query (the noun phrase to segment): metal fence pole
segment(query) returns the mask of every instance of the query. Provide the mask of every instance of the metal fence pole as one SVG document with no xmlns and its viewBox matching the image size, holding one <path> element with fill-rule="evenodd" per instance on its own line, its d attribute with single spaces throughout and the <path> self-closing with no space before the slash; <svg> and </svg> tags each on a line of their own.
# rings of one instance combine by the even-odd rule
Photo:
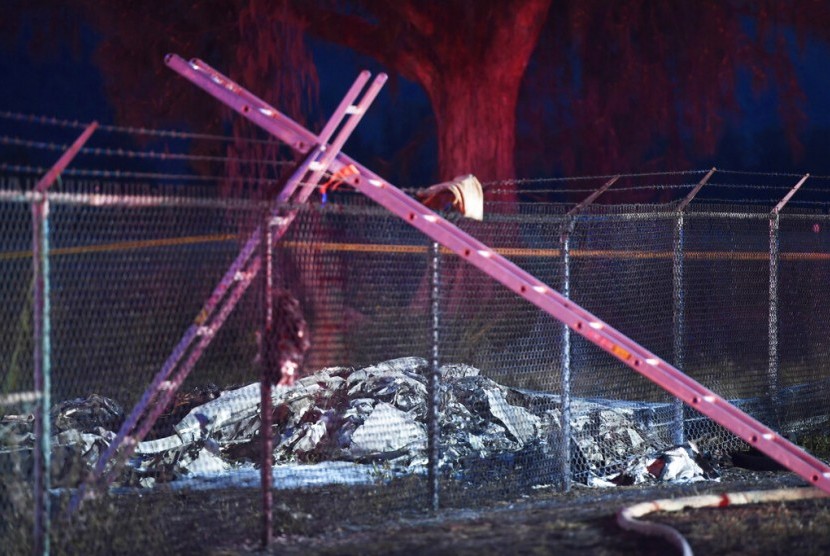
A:
<svg viewBox="0 0 830 556">
<path fill-rule="evenodd" d="M 685 306 L 684 275 L 684 212 L 679 212 L 675 223 L 673 244 L 673 322 L 674 326 L 673 341 L 674 366 L 682 370 L 684 366 L 685 346 Z M 684 408 L 681 399 L 674 397 L 673 405 L 672 442 L 679 445 L 685 441 L 684 420 Z"/>
<path fill-rule="evenodd" d="M 35 414 L 34 484 L 35 511 L 34 520 L 34 554 L 48 554 L 50 549 L 50 514 L 51 506 L 49 497 L 51 461 L 51 425 L 49 415 L 51 404 L 51 344 L 49 260 L 49 206 L 45 194 L 32 204 L 33 218 L 33 274 L 34 288 L 33 292 L 34 386 L 39 398 Z"/>
<path fill-rule="evenodd" d="M 262 313 L 263 317 L 259 355 L 261 368 L 261 403 L 260 407 L 261 471 L 262 525 L 261 541 L 263 548 L 268 548 L 272 541 L 273 512 L 272 473 L 272 457 L 273 447 L 272 424 L 271 374 L 273 370 L 268 368 L 271 363 L 270 351 L 279 348 L 269 345 L 273 323 L 273 228 L 276 223 L 271 217 L 270 211 L 265 210 L 262 227 L 265 232 L 261 247 L 261 258 L 264 266 L 262 296 Z"/>
<path fill-rule="evenodd" d="M 561 439 L 560 444 L 562 484 L 562 492 L 570 492 L 572 480 L 570 439 L 571 435 L 571 332 L 569 326 L 563 325 L 562 331 L 561 376 Z M 566 298 L 570 298 L 570 234 L 573 230 L 574 221 L 566 216 L 565 229 L 561 237 L 562 271 L 562 295 Z"/>
<path fill-rule="evenodd" d="M 768 392 L 772 404 L 773 418 L 773 424 L 777 429 L 780 425 L 778 417 L 779 364 L 778 351 L 778 273 L 779 251 L 779 212 L 773 211 L 770 216 L 769 239 L 769 295 L 768 336 Z"/>
<path fill-rule="evenodd" d="M 438 511 L 440 504 L 438 470 L 440 455 L 440 438 L 439 415 L 440 391 L 441 376 L 439 356 L 440 324 L 440 246 L 438 242 L 433 242 L 430 249 L 431 259 L 431 294 L 430 298 L 432 319 L 431 336 L 431 351 L 428 393 L 427 423 L 428 427 L 428 476 L 430 503 L 433 511 Z"/>
<path fill-rule="evenodd" d="M 34 187 L 34 192 L 41 196 L 32 203 L 33 223 L 33 362 L 34 388 L 39 400 L 35 410 L 34 482 L 35 513 L 34 518 L 34 554 L 49 554 L 50 546 L 51 504 L 49 496 L 51 485 L 51 423 L 49 414 L 51 406 L 51 327 L 49 247 L 49 203 L 45 194 L 99 126 L 93 120 Z"/>
<path fill-rule="evenodd" d="M 780 240 L 779 236 L 780 218 L 780 212 L 796 192 L 808 178 L 810 174 L 806 174 L 799 181 L 772 210 L 770 214 L 770 221 L 769 236 L 770 240 L 769 255 L 769 305 L 768 328 L 768 355 L 769 359 L 768 374 L 768 392 L 772 407 L 772 417 L 775 428 L 780 428 L 779 401 L 779 388 L 780 384 L 779 373 L 778 334 L 778 277 Z"/>
<path fill-rule="evenodd" d="M 560 450 L 562 482 L 562 490 L 568 493 L 572 484 L 571 457 L 571 334 L 569 326 L 562 324 L 562 350 L 560 360 L 561 384 L 561 420 L 560 425 L 561 433 Z M 571 291 L 570 272 L 570 239 L 575 227 L 575 219 L 578 214 L 592 203 L 618 180 L 620 176 L 613 177 L 566 213 L 560 236 L 562 264 L 562 295 L 569 300 Z"/>
<path fill-rule="evenodd" d="M 712 168 L 696 185 L 678 205 L 673 237 L 673 352 L 673 363 L 676 368 L 683 370 L 685 363 L 685 318 L 686 314 L 684 281 L 685 261 L 685 210 L 697 194 L 715 173 L 717 168 Z M 679 444 L 685 442 L 685 429 L 684 404 L 680 398 L 674 397 L 673 402 L 672 443 Z"/>
</svg>

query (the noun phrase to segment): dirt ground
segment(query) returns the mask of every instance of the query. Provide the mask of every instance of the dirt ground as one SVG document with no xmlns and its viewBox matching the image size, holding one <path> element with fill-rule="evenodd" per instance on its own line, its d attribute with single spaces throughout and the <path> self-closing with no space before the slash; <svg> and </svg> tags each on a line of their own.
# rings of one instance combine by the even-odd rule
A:
<svg viewBox="0 0 830 556">
<path fill-rule="evenodd" d="M 542 493 L 476 510 L 443 510 L 432 516 L 420 517 L 393 516 L 381 525 L 344 527 L 316 534 L 286 534 L 277 537 L 271 550 L 264 552 L 251 541 L 235 546 L 216 547 L 212 554 L 434 554 L 439 555 L 534 554 L 663 555 L 680 553 L 677 549 L 662 539 L 624 531 L 616 525 L 615 512 L 624 505 L 652 499 L 718 492 L 778 488 L 803 485 L 804 481 L 788 472 L 750 472 L 734 469 L 726 471 L 723 482 L 669 487 L 636 488 L 630 487 L 603 491 L 579 488 L 568 494 Z M 695 510 L 650 515 L 650 520 L 672 525 L 685 536 L 696 554 L 772 555 L 777 554 L 830 554 L 830 498 L 816 500 Z"/>
<path fill-rule="evenodd" d="M 492 496 L 487 491 L 443 491 L 447 507 L 433 513 L 412 509 L 427 507 L 423 478 L 411 477 L 397 483 L 375 486 L 337 485 L 302 491 L 274 491 L 274 544 L 265 552 L 260 547 L 260 494 L 257 488 L 242 488 L 206 491 L 182 490 L 125 491 L 90 502 L 70 521 L 61 520 L 58 509 L 66 502 L 65 497 L 53 501 L 52 554 L 206 554 L 218 556 L 276 554 L 299 555 L 388 555 L 429 554 L 444 555 L 535 554 L 662 555 L 680 553 L 665 540 L 624 531 L 617 526 L 614 515 L 621 507 L 643 501 L 691 495 L 801 486 L 804 482 L 790 472 L 753 472 L 727 467 L 721 482 L 596 489 L 577 487 L 564 495 L 553 487 L 529 489 L 512 497 Z M 696 554 L 794 555 L 830 554 L 830 497 L 804 501 L 651 514 L 647 519 L 672 525 L 685 536 Z M 12 512 L 12 496 L 4 504 L 0 554 L 31 554 L 31 525 L 31 509 Z"/>
</svg>

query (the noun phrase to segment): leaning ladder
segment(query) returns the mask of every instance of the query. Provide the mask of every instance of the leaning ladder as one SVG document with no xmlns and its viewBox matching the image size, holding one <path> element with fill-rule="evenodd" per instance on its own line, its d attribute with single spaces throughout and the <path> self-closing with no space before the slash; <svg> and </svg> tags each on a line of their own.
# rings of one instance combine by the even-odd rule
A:
<svg viewBox="0 0 830 556">
<path fill-rule="evenodd" d="M 552 316 L 688 405 L 712 419 L 770 457 L 824 491 L 830 493 L 830 467 L 729 403 L 723 398 L 705 387 L 505 258 L 494 250 L 458 228 L 374 173 L 344 154 L 337 154 L 330 167 L 334 173 L 351 164 L 357 171 L 344 181 L 490 276 Z M 168 55 L 165 60 L 172 69 L 301 153 L 307 152 L 317 141 L 314 135 L 203 62 L 195 59 L 188 62 L 176 55 Z"/>
<path fill-rule="evenodd" d="M 262 260 L 258 248 L 263 238 L 263 229 L 260 225 L 251 234 L 240 252 L 132 411 L 107 449 L 100 457 L 90 475 L 76 493 L 70 505 L 70 512 L 78 507 L 90 489 L 107 487 L 173 399 L 174 395 L 262 268 Z M 285 234 L 297 213 L 297 209 L 283 210 L 286 205 L 296 206 L 306 201 L 323 175 L 331 166 L 345 143 L 388 78 L 383 74 L 378 75 L 366 89 L 359 101 L 355 102 L 372 74 L 365 70 L 357 78 L 319 135 L 315 135 L 287 119 L 298 130 L 302 130 L 302 145 L 292 145 L 306 156 L 290 176 L 270 207 L 268 220 L 271 230 L 270 245 L 277 241 Z M 253 96 L 229 80 L 217 75 L 212 77 L 213 83 L 242 97 Z M 260 100 L 256 108 L 259 115 L 270 117 L 282 116 L 275 110 Z M 249 117 L 250 106 L 238 111 Z"/>
</svg>

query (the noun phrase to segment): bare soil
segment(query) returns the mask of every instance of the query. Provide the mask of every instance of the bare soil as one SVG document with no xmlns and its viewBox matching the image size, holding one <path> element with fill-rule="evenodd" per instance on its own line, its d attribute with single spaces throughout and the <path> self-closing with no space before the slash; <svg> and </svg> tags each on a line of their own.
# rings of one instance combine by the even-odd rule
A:
<svg viewBox="0 0 830 556">
<path fill-rule="evenodd" d="M 449 484 L 443 492 L 448 507 L 432 512 L 412 510 L 427 507 L 422 478 L 412 477 L 395 483 L 370 486 L 330 486 L 299 491 L 275 491 L 274 544 L 267 550 L 261 549 L 260 495 L 258 489 L 244 488 L 210 491 L 166 490 L 123 492 L 90 502 L 69 522 L 59 516 L 64 497 L 54 500 L 52 554 L 252 554 L 325 555 L 435 554 L 439 555 L 538 554 L 658 555 L 675 554 L 679 551 L 663 539 L 626 532 L 617 526 L 614 515 L 623 506 L 647 500 L 710 493 L 779 488 L 805 485 L 801 479 L 789 472 L 753 472 L 728 467 L 721 482 L 598 489 L 576 487 L 569 493 L 559 493 L 555 487 L 528 489 L 512 497 L 491 495 L 486 491 L 452 491 Z M 830 497 L 815 500 L 653 514 L 648 519 L 672 525 L 686 537 L 696 554 L 803 555 L 830 554 Z M 12 511 L 11 497 L 2 507 L 5 529 L 0 539 L 3 554 L 31 554 L 31 530 L 30 511 Z"/>
<path fill-rule="evenodd" d="M 213 554 L 263 553 L 276 554 L 434 554 L 439 555 L 534 554 L 663 555 L 680 553 L 675 547 L 662 539 L 624 531 L 616 525 L 616 512 L 623 506 L 645 500 L 719 492 L 803 486 L 803 481 L 789 472 L 753 472 L 737 469 L 728 469 L 722 482 L 668 487 L 626 487 L 608 490 L 578 488 L 567 494 L 544 492 L 474 510 L 447 509 L 426 517 L 394 516 L 381 525 L 340 527 L 314 534 L 286 534 L 278 536 L 270 551 L 262 551 L 255 543 L 217 548 Z M 777 554 L 830 554 L 830 498 L 807 501 L 682 511 L 674 513 L 652 514 L 649 519 L 673 526 L 686 537 L 696 554 L 772 555 Z"/>
</svg>

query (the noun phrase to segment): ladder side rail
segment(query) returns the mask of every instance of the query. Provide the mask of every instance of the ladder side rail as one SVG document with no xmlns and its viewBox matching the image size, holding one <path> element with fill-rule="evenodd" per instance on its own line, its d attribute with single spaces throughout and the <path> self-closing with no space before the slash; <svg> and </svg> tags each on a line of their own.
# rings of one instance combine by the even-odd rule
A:
<svg viewBox="0 0 830 556">
<path fill-rule="evenodd" d="M 359 111 L 356 115 L 349 113 L 349 109 L 371 75 L 368 71 L 363 71 L 355 81 L 319 135 L 319 142 L 312 153 L 308 155 L 283 188 L 273 205 L 272 212 L 276 212 L 280 204 L 289 199 L 302 183 L 303 176 L 312 171 L 308 184 L 318 181 L 357 125 L 365 112 L 376 97 L 386 78 L 376 79 L 358 104 Z M 244 264 L 255 252 L 261 238 L 261 227 L 257 227 L 243 249 L 243 254 L 235 261 Z M 275 240 L 280 238 L 285 234 L 297 211 L 291 211 L 280 223 L 275 232 Z M 332 146 L 327 148 L 326 144 L 343 120 L 346 115 L 350 116 L 338 134 Z M 202 319 L 209 318 L 216 303 L 207 307 L 199 314 Z M 225 276 L 236 281 L 239 265 L 234 265 Z M 298 200 L 304 203 L 313 188 L 308 188 L 308 193 Z M 219 294 L 215 299 L 222 299 Z"/>
<path fill-rule="evenodd" d="M 258 259 L 254 255 L 262 235 L 261 227 L 257 227 L 252 233 L 241 251 L 210 296 L 207 302 L 166 361 L 161 370 L 156 374 L 140 400 L 119 430 L 116 436 L 99 458 L 91 474 L 89 482 L 98 484 L 108 464 L 122 447 L 131 453 L 134 448 L 129 448 L 145 436 L 134 432 L 137 426 L 144 428 L 143 424 L 158 406 L 163 405 L 159 413 L 166 407 L 162 402 L 164 392 L 169 390 L 170 383 L 169 378 L 197 338 L 202 337 L 195 348 L 200 356 L 212 339 L 212 334 L 204 334 L 207 328 L 206 323 L 210 321 L 217 308 L 222 311 L 222 303 L 227 307 L 229 299 L 225 296 L 233 286 L 245 281 L 247 273 L 243 271 L 252 259 Z M 321 152 L 319 148 L 311 152 L 297 168 L 283 189 L 295 191 L 302 177 L 309 171 L 310 165 Z M 82 484 L 77 495 L 78 501 L 72 504 L 70 511 L 76 507 L 84 493 Z M 127 461 L 123 455 L 118 461 Z M 237 304 L 232 301 L 231 309 Z M 287 230 L 287 224 L 282 230 Z"/>
<path fill-rule="evenodd" d="M 345 123 L 331 145 L 327 146 L 320 164 L 320 168 L 314 172 L 304 185 L 300 193 L 300 202 L 304 202 L 311 194 L 322 176 L 323 172 L 328 169 L 335 158 L 339 155 L 344 144 L 366 112 L 387 80 L 387 74 L 378 74 L 358 104 L 353 106 L 354 111 Z"/>
<path fill-rule="evenodd" d="M 165 63 L 169 66 L 178 68 L 179 73 L 187 74 L 191 76 L 199 75 L 208 77 L 213 87 L 227 91 L 239 97 L 248 98 L 257 98 L 251 93 L 202 61 L 197 59 L 187 61 L 175 54 L 167 54 L 164 59 Z M 254 118 L 258 115 L 265 119 L 279 122 L 285 131 L 287 139 L 282 140 L 301 154 L 306 154 L 314 145 L 314 134 L 310 132 L 301 125 L 260 99 L 257 99 L 256 110 L 251 111 Z"/>
<path fill-rule="evenodd" d="M 365 70 L 360 73 L 327 122 L 315 141 L 318 146 L 327 144 L 347 114 L 350 108 L 372 74 Z M 275 200 L 273 210 L 276 211 L 279 206 L 289 202 L 293 194 L 302 183 L 298 182 L 290 191 L 287 187 L 282 190 Z M 323 160 L 318 163 L 327 169 L 333 157 L 325 152 Z M 316 179 L 313 176 L 307 181 L 314 182 L 318 181 L 323 172 L 322 170 L 314 170 L 321 173 Z M 303 199 L 297 202 L 301 203 L 306 199 Z"/>
<path fill-rule="evenodd" d="M 170 402 L 175 392 L 192 369 L 242 295 L 258 272 L 260 265 L 259 256 L 254 256 L 250 269 L 239 278 L 240 268 L 253 256 L 261 239 L 262 227 L 258 227 L 252 234 L 238 257 L 204 307 L 160 372 L 114 440 L 98 461 L 93 474 L 93 480 L 102 475 L 107 463 L 121 446 L 125 445 L 124 453 L 119 459 L 120 464 L 127 460 L 137 442 L 141 441 Z M 280 203 L 289 198 L 302 182 L 302 178 L 311 170 L 312 177 L 309 183 L 315 184 L 326 170 L 375 98 L 386 80 L 385 76 L 375 80 L 361 100 L 356 113 L 349 112 L 353 102 L 365 85 L 371 74 L 365 70 L 357 78 L 323 129 L 319 137 L 320 142 L 293 174 L 274 203 L 273 213 L 277 210 Z M 210 318 L 224 295 L 234 282 L 239 282 L 235 292 L 220 310 L 220 314 L 200 340 L 172 381 L 167 379 L 190 345 L 206 328 L 204 323 Z M 283 237 L 297 212 L 291 211 L 280 223 L 275 231 L 275 239 Z M 325 146 L 346 115 L 350 116 L 330 147 Z M 305 201 L 314 188 L 305 187 L 301 192 L 300 202 Z M 132 431 L 150 406 L 149 411 L 141 422 L 137 432 Z M 109 483 L 120 465 L 116 464 L 109 475 Z"/>
<path fill-rule="evenodd" d="M 280 112 L 275 108 L 237 84 L 217 70 L 198 59 L 187 61 L 175 54 L 168 54 L 165 58 L 165 63 L 173 70 L 257 125 L 269 131 L 280 130 L 276 137 L 304 155 L 313 144 L 325 144 L 329 138 L 320 136 L 321 141 L 311 132 Z M 379 74 L 364 97 L 370 104 L 386 80 L 385 74 Z M 328 168 L 335 172 L 349 165 L 336 162 L 339 157 L 332 155 L 329 161 Z M 337 110 L 347 112 L 351 106 L 352 96 L 349 103 L 344 98 Z M 365 84 L 371 74 L 365 70 L 358 76 L 358 81 Z M 355 115 L 362 116 L 369 103 L 362 109 L 358 108 Z M 280 202 L 289 202 L 289 195 L 279 197 Z M 304 199 L 311 195 L 309 191 L 304 195 Z M 310 178 L 307 183 L 317 184 Z M 333 149 L 330 146 L 326 151 L 330 153 Z M 354 121 L 355 127 L 359 119 L 357 117 Z"/>
<path fill-rule="evenodd" d="M 220 309 L 218 314 L 212 322 L 201 327 L 204 332 L 188 358 L 176 372 L 173 378 L 165 383 L 160 392 L 156 403 L 152 405 L 134 433 L 128 437 L 116 462 L 102 478 L 104 486 L 108 486 L 114 479 L 118 470 L 129 458 L 137 445 L 146 435 L 162 413 L 172 401 L 174 395 L 212 341 L 214 337 L 261 269 L 261 257 L 257 254 L 251 258 L 250 267 L 244 272 L 235 289 Z M 296 215 L 297 210 L 292 210 L 280 221 L 274 233 L 274 241 L 278 241 L 285 234 Z M 334 148 L 322 151 L 320 145 L 306 160 L 315 159 L 322 152 L 330 154 L 329 158 L 333 159 L 337 152 Z M 295 174 L 290 183 L 284 190 L 290 189 L 295 190 L 300 178 L 309 168 L 305 164 L 304 172 Z M 312 173 L 312 179 L 307 183 L 314 183 L 325 172 L 325 167 L 321 166 Z M 307 192 L 300 202 L 304 201 L 314 188 L 304 188 L 300 193 Z M 347 129 L 346 135 L 351 132 Z M 345 138 L 340 144 L 345 143 Z"/>
<path fill-rule="evenodd" d="M 242 98 L 257 112 L 275 121 L 284 129 L 288 130 L 299 138 L 298 142 L 301 148 L 296 148 L 299 152 L 303 151 L 309 143 L 308 130 L 284 115 L 277 109 L 272 106 L 200 59 L 194 58 L 182 65 L 183 59 L 179 58 L 176 62 L 177 67 L 184 69 L 189 65 L 190 74 L 196 77 L 196 71 L 204 72 L 211 82 Z M 338 107 L 337 111 L 353 109 L 352 114 L 358 115 L 354 125 L 358 122 L 387 79 L 386 74 L 381 73 L 376 78 L 359 105 L 350 106 L 355 96 L 346 95 Z M 359 80 L 363 85 L 371 75 L 367 70 L 363 70 L 359 75 L 355 85 Z M 172 54 L 165 58 L 165 62 L 171 65 L 173 59 L 178 57 Z M 323 138 L 322 133 L 318 143 L 324 144 L 328 142 L 328 137 Z M 249 117 L 249 111 L 243 107 L 241 113 Z M 283 141 L 289 144 L 293 146 L 291 141 Z M 308 180 L 312 182 L 317 180 Z"/>
<path fill-rule="evenodd" d="M 711 418 L 738 436 L 825 491 L 830 492 L 830 467 L 804 451 L 655 355 L 576 304 L 571 302 L 476 239 L 470 236 L 344 154 L 337 159 L 342 166 L 350 164 L 359 169 L 360 175 L 344 179 L 354 187 L 517 293 L 566 324 L 578 333 L 614 356 L 692 407 Z M 383 191 L 395 191 L 387 195 Z"/>
<path fill-rule="evenodd" d="M 564 299 L 557 293 L 479 241 L 459 229 L 345 155 L 340 155 L 331 163 L 334 171 L 351 164 L 358 168 L 360 175 L 348 177 L 344 180 L 424 233 L 445 246 L 518 294 L 547 312 L 587 339 L 660 386 L 825 491 L 830 492 L 830 468 L 692 379 L 574 303 Z M 295 129 L 287 129 L 281 121 L 248 116 L 251 111 L 245 100 L 235 96 L 226 88 L 211 90 L 201 87 L 279 138 L 299 138 L 300 142 L 308 140 L 311 132 L 297 133 Z M 179 71 L 175 65 L 168 62 L 174 70 Z"/>
<path fill-rule="evenodd" d="M 99 458 L 93 471 L 93 477 L 100 476 L 108 462 L 130 434 L 149 406 L 155 402 L 162 387 L 198 336 L 201 330 L 234 284 L 239 281 L 241 271 L 250 260 L 261 240 L 261 230 L 258 226 L 251 234 L 240 252 L 213 291 L 207 301 L 152 381 L 119 430 L 115 438 Z M 313 158 L 312 154 L 298 167 L 298 171 L 306 171 Z M 296 187 L 298 180 L 293 184 L 288 184 L 285 188 Z"/>
<path fill-rule="evenodd" d="M 566 324 L 573 330 L 697 410 L 711 418 L 768 455 L 826 491 L 830 492 L 830 467 L 793 444 L 666 362 L 578 305 L 562 297 L 559 293 L 428 209 L 390 184 L 375 177 L 366 181 L 359 179 L 352 185 L 374 200 L 532 303 Z"/>
<path fill-rule="evenodd" d="M 200 329 L 210 317 L 227 292 L 238 279 L 239 272 L 254 254 L 261 239 L 261 228 L 257 227 L 246 242 L 239 254 L 220 281 L 195 319 L 153 380 L 141 399 L 120 429 L 118 434 L 96 466 L 96 474 L 100 474 L 107 462 L 126 436 L 130 433 L 148 405 L 152 403 L 161 385 L 168 377 L 199 333 Z M 363 71 L 357 78 L 320 134 L 321 143 L 327 141 L 345 115 L 349 107 L 370 77 L 369 71 Z M 291 197 L 300 183 L 300 179 L 289 179 L 276 200 L 275 206 Z M 305 174 L 317 156 L 311 154 L 295 169 L 294 176 Z"/>
<path fill-rule="evenodd" d="M 318 144 L 313 153 L 308 156 L 305 163 L 297 170 L 282 191 L 295 191 L 302 182 L 302 177 L 311 169 L 315 168 L 306 182 L 306 186 L 312 183 L 312 187 L 303 187 L 298 202 L 302 203 L 306 200 L 331 161 L 335 158 L 344 144 L 359 122 L 365 112 L 374 100 L 386 80 L 386 76 L 378 76 L 361 99 L 357 106 L 358 111 L 349 117 L 345 125 L 341 128 L 332 145 L 326 147 L 325 143 Z M 139 442 L 144 437 L 172 398 L 172 396 L 192 369 L 224 322 L 226 316 L 208 326 L 208 330 L 183 366 L 176 374 L 183 378 L 170 381 L 170 385 L 165 388 L 162 398 L 134 436 Z M 353 87 L 342 103 L 321 134 L 321 140 L 328 140 L 338 124 L 329 125 L 341 119 L 368 77 L 355 81 L 358 88 Z M 237 297 L 230 299 L 223 309 L 228 314 L 232 311 L 241 296 L 258 273 L 261 265 L 259 254 L 253 256 L 251 267 L 244 275 L 244 286 L 239 286 L 242 290 Z M 274 232 L 274 241 L 281 239 L 296 216 L 297 210 L 292 210 L 280 220 Z"/>
<path fill-rule="evenodd" d="M 260 257 L 252 258 L 249 268 L 244 273 L 244 277 L 239 281 L 229 295 L 226 303 L 220 308 L 210 326 L 210 330 L 201 336 L 194 350 L 183 364 L 175 373 L 160 392 L 156 403 L 149 408 L 145 417 L 138 426 L 135 432 L 126 438 L 113 463 L 98 480 L 97 487 L 107 487 L 114 480 L 123 465 L 133 454 L 137 446 L 143 439 L 155 423 L 163 411 L 168 407 L 176 393 L 200 357 L 201 353 L 208 347 L 219 330 L 253 281 L 260 269 L 261 264 Z"/>
</svg>

